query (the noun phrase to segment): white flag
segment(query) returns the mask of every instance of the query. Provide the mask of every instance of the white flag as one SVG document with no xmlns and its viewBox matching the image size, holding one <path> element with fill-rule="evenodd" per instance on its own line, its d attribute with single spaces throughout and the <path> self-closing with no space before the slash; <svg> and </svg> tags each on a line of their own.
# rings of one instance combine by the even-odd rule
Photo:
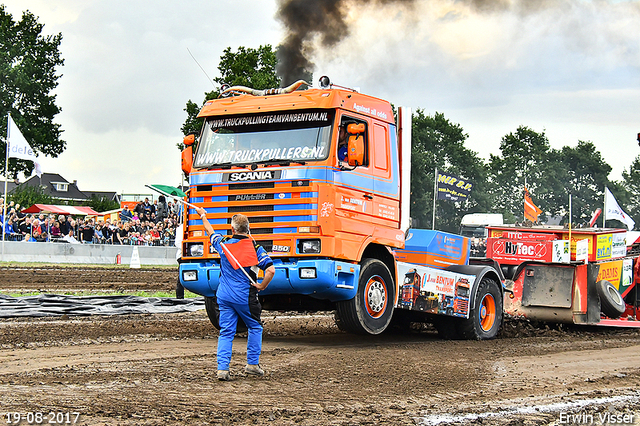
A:
<svg viewBox="0 0 640 426">
<path fill-rule="evenodd" d="M 628 230 L 632 230 L 634 228 L 635 224 L 634 220 L 621 209 L 614 197 L 612 193 L 605 186 L 605 202 L 606 212 L 605 210 L 604 220 L 618 220 L 626 224 Z"/>
<path fill-rule="evenodd" d="M 34 152 L 22 134 L 10 115 L 8 115 L 8 136 L 7 134 L 8 143 L 7 147 L 8 151 L 8 157 L 18 158 L 25 160 L 30 160 L 34 162 L 35 170 L 36 175 L 40 177 L 42 173 L 40 164 Z"/>
</svg>

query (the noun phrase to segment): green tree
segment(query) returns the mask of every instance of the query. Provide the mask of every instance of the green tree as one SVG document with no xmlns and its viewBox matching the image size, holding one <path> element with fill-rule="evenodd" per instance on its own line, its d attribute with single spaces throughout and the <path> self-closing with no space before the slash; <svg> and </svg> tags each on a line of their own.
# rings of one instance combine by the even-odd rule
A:
<svg viewBox="0 0 640 426">
<path fill-rule="evenodd" d="M 636 228 L 640 227 L 640 154 L 632 162 L 628 170 L 625 168 L 622 173 L 622 182 L 617 189 L 615 183 L 610 185 L 609 188 L 622 208 L 632 217 L 636 224 Z"/>
<path fill-rule="evenodd" d="M 56 68 L 63 65 L 64 61 L 59 51 L 62 35 L 42 35 L 43 26 L 31 12 L 25 10 L 20 21 L 14 21 L 12 15 L 7 13 L 4 5 L 0 5 L 0 125 L 3 138 L 1 145 L 3 152 L 6 147 L 7 116 L 9 112 L 34 151 L 49 156 L 56 157 L 65 150 L 66 142 L 60 139 L 62 131 L 59 124 L 53 122 L 54 116 L 60 112 L 60 108 L 55 104 L 56 96 L 52 92 L 57 86 L 60 75 L 56 73 Z M 11 158 L 9 162 L 9 176 L 16 177 L 19 171 L 29 175 L 34 168 L 33 162 Z M 3 169 L 5 165 L 5 156 L 0 156 Z"/>
<path fill-rule="evenodd" d="M 116 201 L 109 199 L 105 197 L 99 197 L 98 195 L 94 194 L 88 202 L 87 205 L 97 212 L 104 212 L 117 209 L 120 207 L 120 204 Z"/>
<path fill-rule="evenodd" d="M 419 109 L 412 116 L 411 215 L 415 227 L 430 228 L 432 224 L 434 175 L 436 167 L 440 172 L 450 173 L 468 180 L 474 184 L 470 197 L 467 201 L 455 202 L 441 200 L 436 202 L 436 229 L 459 233 L 460 221 L 463 215 L 468 213 L 489 211 L 491 204 L 487 192 L 487 168 L 484 162 L 479 158 L 477 153 L 464 147 L 464 143 L 468 136 L 460 125 L 450 121 L 441 113 L 436 112 L 433 116 L 425 115 L 423 110 Z"/>
<path fill-rule="evenodd" d="M 502 138 L 500 146 L 501 155 L 490 155 L 489 165 L 491 178 L 490 194 L 493 200 L 493 211 L 503 214 L 507 222 L 524 220 L 524 188 L 526 184 L 535 204 L 545 212 L 552 214 L 565 214 L 568 196 L 565 184 L 568 180 L 567 170 L 560 160 L 559 152 L 551 149 L 548 139 L 544 132 L 539 133 L 525 126 L 519 126 L 515 133 L 509 133 Z"/>
<path fill-rule="evenodd" d="M 14 203 L 18 204 L 24 208 L 28 208 L 34 204 L 56 204 L 55 199 L 45 192 L 41 185 L 35 185 L 33 186 L 24 184 L 17 187 L 9 193 L 8 201 L 14 201 Z"/>
<path fill-rule="evenodd" d="M 588 224 L 593 212 L 603 205 L 604 186 L 611 186 L 608 177 L 612 169 L 610 165 L 605 162 L 600 152 L 596 150 L 595 145 L 591 142 L 578 141 L 578 145 L 574 148 L 566 146 L 562 148 L 559 156 L 566 169 L 568 180 L 564 181 L 565 193 L 572 193 L 572 222 L 579 224 Z"/>
<path fill-rule="evenodd" d="M 220 76 L 213 79 L 220 85 L 227 83 L 231 86 L 241 85 L 259 90 L 279 87 L 281 82 L 276 73 L 276 54 L 271 45 L 265 45 L 255 49 L 240 46 L 236 52 L 232 52 L 230 46 L 225 49 L 218 65 Z M 205 93 L 205 98 L 200 106 L 191 100 L 188 101 L 184 110 L 188 115 L 181 129 L 184 135 L 194 132 L 200 133 L 204 120 L 196 118 L 202 106 L 208 100 L 217 98 L 220 94 L 220 90 L 216 89 Z M 178 147 L 182 149 L 182 143 Z"/>
</svg>

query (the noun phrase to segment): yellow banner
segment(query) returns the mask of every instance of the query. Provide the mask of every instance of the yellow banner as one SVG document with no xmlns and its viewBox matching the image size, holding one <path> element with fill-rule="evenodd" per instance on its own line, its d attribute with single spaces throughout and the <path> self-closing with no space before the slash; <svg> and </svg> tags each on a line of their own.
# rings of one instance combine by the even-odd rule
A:
<svg viewBox="0 0 640 426">
<path fill-rule="evenodd" d="M 602 280 L 606 280 L 610 282 L 618 290 L 621 279 L 622 273 L 623 260 L 619 260 L 617 261 L 613 261 L 600 264 L 599 273 L 596 282 Z"/>
</svg>

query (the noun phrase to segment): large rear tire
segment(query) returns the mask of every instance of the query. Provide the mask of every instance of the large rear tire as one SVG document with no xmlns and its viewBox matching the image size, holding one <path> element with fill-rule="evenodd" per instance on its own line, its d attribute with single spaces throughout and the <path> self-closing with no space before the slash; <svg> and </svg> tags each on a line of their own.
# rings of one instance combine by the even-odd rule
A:
<svg viewBox="0 0 640 426">
<path fill-rule="evenodd" d="M 384 263 L 376 259 L 367 259 L 362 262 L 357 293 L 353 299 L 346 301 L 338 302 L 336 306 L 336 323 L 341 330 L 359 334 L 370 334 L 374 335 L 382 333 L 388 326 L 392 318 L 395 301 L 395 284 L 387 267 Z"/>
<path fill-rule="evenodd" d="M 220 314 L 219 308 L 216 297 L 205 297 L 205 306 L 208 317 L 213 326 L 218 330 L 220 330 L 219 320 Z M 241 318 L 238 318 L 236 333 L 242 333 L 248 330 L 245 324 Z"/>
<path fill-rule="evenodd" d="M 475 297 L 474 307 L 470 313 L 468 319 L 463 319 L 458 322 L 458 332 L 462 338 L 469 340 L 484 340 L 496 338 L 501 326 L 503 317 L 503 305 L 502 294 L 498 285 L 493 279 L 487 278 L 483 278 L 479 285 Z"/>
<path fill-rule="evenodd" d="M 600 298 L 601 306 L 601 311 L 608 317 L 612 319 L 618 319 L 625 311 L 625 303 L 618 291 L 609 281 L 603 280 L 596 283 L 597 292 Z"/>
</svg>

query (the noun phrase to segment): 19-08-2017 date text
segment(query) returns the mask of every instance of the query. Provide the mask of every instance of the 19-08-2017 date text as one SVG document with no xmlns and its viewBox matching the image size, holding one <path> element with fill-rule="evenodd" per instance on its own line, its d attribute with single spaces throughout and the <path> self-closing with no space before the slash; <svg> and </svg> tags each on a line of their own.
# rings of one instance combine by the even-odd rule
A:
<svg viewBox="0 0 640 426">
<path fill-rule="evenodd" d="M 62 425 L 67 424 L 73 424 L 77 423 L 80 416 L 80 412 L 60 412 L 52 411 L 46 412 L 6 412 L 2 414 L 4 420 L 6 420 L 5 424 L 17 425 L 22 424 L 34 425 L 51 424 L 57 424 Z"/>
</svg>

